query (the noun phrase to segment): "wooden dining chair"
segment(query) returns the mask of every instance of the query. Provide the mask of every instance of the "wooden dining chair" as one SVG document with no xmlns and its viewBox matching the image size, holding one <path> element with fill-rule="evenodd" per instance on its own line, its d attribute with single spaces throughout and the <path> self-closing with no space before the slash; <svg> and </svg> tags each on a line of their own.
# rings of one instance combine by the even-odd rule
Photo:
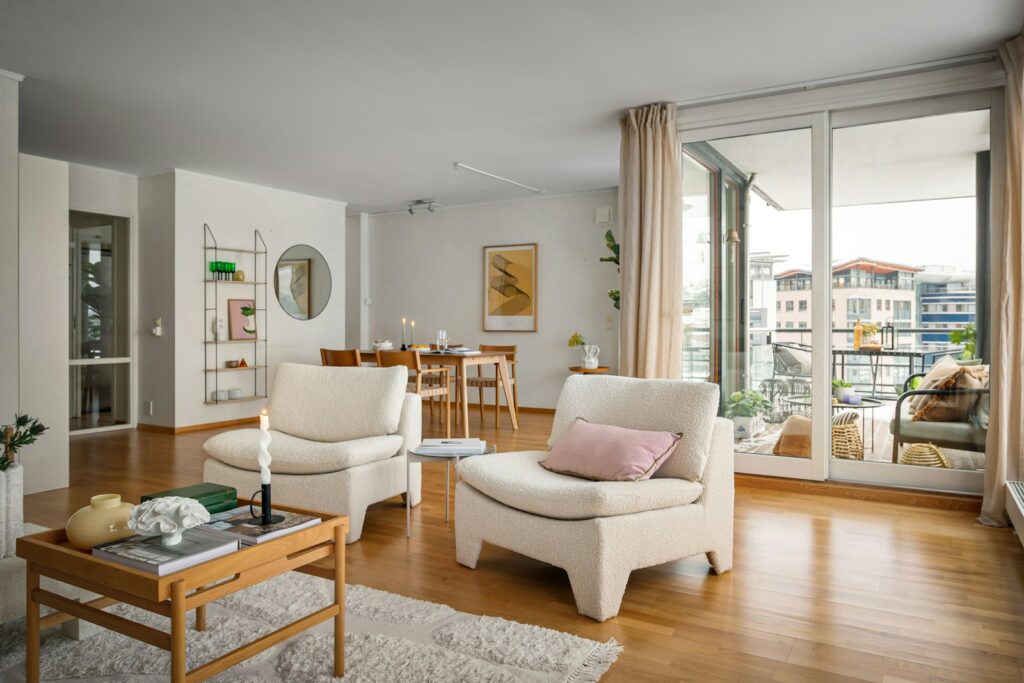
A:
<svg viewBox="0 0 1024 683">
<path fill-rule="evenodd" d="M 488 376 L 483 374 L 483 366 L 477 366 L 477 376 L 466 378 L 467 388 L 477 388 L 481 425 L 484 419 L 484 388 L 492 388 L 495 392 L 494 412 L 495 416 L 495 426 L 499 426 L 500 414 L 500 396 L 504 390 L 496 366 L 494 376 Z M 510 407 L 518 419 L 518 400 L 516 374 L 516 345 L 479 345 L 480 352 L 495 352 L 504 353 L 509 371 L 509 382 L 511 386 L 513 397 L 513 403 Z"/>
<path fill-rule="evenodd" d="M 444 366 L 433 368 L 424 368 L 421 363 L 419 351 L 384 351 L 378 350 L 376 354 L 378 367 L 406 366 L 411 371 L 408 391 L 427 399 L 430 404 L 430 417 L 433 418 L 433 398 L 443 396 L 445 404 L 445 438 L 451 438 L 450 368 Z M 440 381 L 434 382 L 433 377 L 440 377 Z"/>
<path fill-rule="evenodd" d="M 337 350 L 321 348 L 320 351 L 322 366 L 328 367 L 361 367 L 361 362 L 360 351 L 356 349 Z"/>
</svg>

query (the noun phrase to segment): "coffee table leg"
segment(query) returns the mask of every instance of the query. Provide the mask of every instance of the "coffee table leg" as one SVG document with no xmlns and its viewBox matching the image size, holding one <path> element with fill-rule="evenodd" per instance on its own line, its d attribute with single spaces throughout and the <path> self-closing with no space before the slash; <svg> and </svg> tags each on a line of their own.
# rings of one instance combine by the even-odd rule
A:
<svg viewBox="0 0 1024 683">
<path fill-rule="evenodd" d="M 446 466 L 445 499 L 445 522 L 449 523 L 449 515 L 450 501 L 449 497 L 450 479 L 450 459 L 446 459 Z"/>
<path fill-rule="evenodd" d="M 407 480 L 406 503 L 406 512 L 407 534 L 407 538 L 411 537 L 411 466 L 411 456 L 407 451 L 406 460 Z"/>
<path fill-rule="evenodd" d="M 31 683 L 38 683 L 40 674 L 39 669 L 40 664 L 39 655 L 40 642 L 39 605 L 33 598 L 33 591 L 39 588 L 40 582 L 39 575 L 33 563 L 29 562 L 27 566 L 26 597 L 26 682 Z"/>
<path fill-rule="evenodd" d="M 171 683 L 184 683 L 186 676 L 186 618 L 184 582 L 180 580 L 171 584 Z"/>
<path fill-rule="evenodd" d="M 344 677 L 345 667 L 345 654 L 344 650 L 345 640 L 344 628 L 345 622 L 345 574 L 344 557 L 345 541 L 343 527 L 335 527 L 334 547 L 334 588 L 335 604 L 339 606 L 339 612 L 334 618 L 334 677 Z"/>
<path fill-rule="evenodd" d="M 195 627 L 196 631 L 206 631 L 206 605 L 201 605 L 196 608 L 195 613 Z"/>
</svg>

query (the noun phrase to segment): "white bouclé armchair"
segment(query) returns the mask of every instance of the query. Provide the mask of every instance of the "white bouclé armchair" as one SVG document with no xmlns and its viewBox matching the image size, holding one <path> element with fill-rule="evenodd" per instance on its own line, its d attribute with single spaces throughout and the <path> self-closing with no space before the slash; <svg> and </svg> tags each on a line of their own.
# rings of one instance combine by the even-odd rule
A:
<svg viewBox="0 0 1024 683">
<path fill-rule="evenodd" d="M 733 429 L 731 421 L 717 417 L 719 394 L 717 385 L 679 381 L 583 376 L 572 376 L 566 381 L 557 408 L 548 447 L 552 446 L 578 417 L 596 423 L 638 429 L 678 432 L 682 435 L 675 450 L 650 480 L 634 482 L 596 482 L 551 472 L 537 464 L 547 456 L 545 451 L 500 453 L 466 459 L 460 466 L 461 480 L 456 487 L 456 555 L 459 563 L 475 569 L 484 541 L 566 569 L 579 612 L 601 622 L 617 615 L 631 571 L 705 553 L 716 574 L 731 569 L 733 542 Z"/>
<path fill-rule="evenodd" d="M 421 442 L 421 397 L 406 392 L 407 372 L 405 368 L 324 367 L 283 362 L 277 369 L 268 402 L 272 439 L 270 448 L 274 502 L 349 516 L 348 544 L 360 539 L 367 506 L 400 494 L 411 496 L 412 506 L 420 501 L 420 464 L 413 464 L 406 483 L 406 450 Z M 208 457 L 204 465 L 204 481 L 234 486 L 243 497 L 260 489 L 257 441 L 259 430 L 249 428 L 220 433 L 203 444 Z"/>
</svg>

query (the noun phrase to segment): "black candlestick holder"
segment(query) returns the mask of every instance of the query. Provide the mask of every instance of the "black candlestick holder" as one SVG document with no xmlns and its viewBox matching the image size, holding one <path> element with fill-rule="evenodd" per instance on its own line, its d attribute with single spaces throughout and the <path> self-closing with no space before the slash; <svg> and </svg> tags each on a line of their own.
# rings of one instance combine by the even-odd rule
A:
<svg viewBox="0 0 1024 683">
<path fill-rule="evenodd" d="M 253 507 L 252 498 L 250 501 L 250 513 L 260 526 L 269 526 L 284 521 L 283 515 L 276 515 L 272 514 L 272 507 L 271 484 L 261 484 L 261 490 L 253 495 L 253 499 L 259 494 L 261 502 L 261 511 L 260 516 L 256 514 Z"/>
</svg>

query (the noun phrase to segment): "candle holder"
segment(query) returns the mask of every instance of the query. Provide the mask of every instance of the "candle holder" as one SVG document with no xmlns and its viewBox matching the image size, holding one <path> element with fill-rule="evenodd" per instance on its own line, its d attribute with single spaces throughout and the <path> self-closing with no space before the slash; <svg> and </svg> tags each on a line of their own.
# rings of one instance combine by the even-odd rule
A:
<svg viewBox="0 0 1024 683">
<path fill-rule="evenodd" d="M 261 484 L 261 490 L 254 493 L 250 500 L 250 513 L 254 520 L 260 520 L 256 523 L 260 526 L 268 526 L 280 523 L 285 520 L 283 516 L 272 514 L 272 507 L 271 484 Z M 252 501 L 257 497 L 256 496 L 260 496 L 261 506 L 261 510 L 258 516 L 254 510 Z"/>
</svg>

